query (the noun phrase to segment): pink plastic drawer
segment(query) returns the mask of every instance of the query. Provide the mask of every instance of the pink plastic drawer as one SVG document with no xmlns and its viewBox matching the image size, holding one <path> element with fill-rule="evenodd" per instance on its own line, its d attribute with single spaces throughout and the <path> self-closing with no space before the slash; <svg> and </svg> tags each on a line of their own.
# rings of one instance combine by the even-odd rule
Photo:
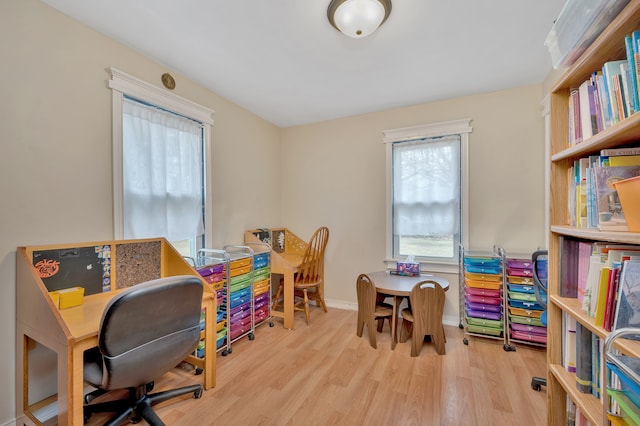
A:
<svg viewBox="0 0 640 426">
<path fill-rule="evenodd" d="M 492 305 L 500 305 L 502 300 L 498 297 L 490 297 L 471 295 L 466 295 L 465 299 L 469 302 L 485 304 Z"/>
<path fill-rule="evenodd" d="M 507 271 L 509 276 L 522 277 L 532 277 L 534 272 L 530 269 L 523 269 L 507 268 Z"/>
<path fill-rule="evenodd" d="M 547 342 L 547 335 L 542 335 L 530 333 L 515 331 L 511 331 L 511 338 L 525 341 L 529 341 L 537 343 L 546 344 Z"/>
<path fill-rule="evenodd" d="M 465 287 L 465 293 L 468 295 L 480 296 L 489 297 L 499 298 L 500 296 L 500 292 L 499 290 L 495 290 L 480 288 Z"/>
</svg>

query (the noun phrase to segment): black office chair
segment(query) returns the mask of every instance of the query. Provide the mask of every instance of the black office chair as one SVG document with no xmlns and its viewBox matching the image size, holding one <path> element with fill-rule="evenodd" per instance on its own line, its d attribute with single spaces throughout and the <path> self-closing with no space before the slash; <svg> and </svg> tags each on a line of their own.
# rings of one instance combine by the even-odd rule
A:
<svg viewBox="0 0 640 426">
<path fill-rule="evenodd" d="M 534 288 L 537 303 L 542 306 L 544 310 L 540 319 L 545 328 L 547 325 L 547 286 L 548 254 L 547 250 L 538 250 L 532 254 Z M 532 377 L 531 386 L 533 390 L 540 391 L 542 386 L 546 386 L 547 382 L 545 377 Z"/>
<path fill-rule="evenodd" d="M 144 419 L 151 425 L 165 425 L 150 406 L 191 392 L 195 398 L 200 398 L 203 391 L 202 385 L 193 385 L 148 395 L 153 387 L 154 380 L 178 365 L 195 349 L 200 338 L 200 322 L 203 285 L 198 277 L 185 275 L 162 278 L 146 282 L 130 287 L 114 297 L 106 307 L 102 317 L 98 338 L 98 347 L 86 351 L 84 355 L 84 380 L 99 389 L 85 396 L 84 414 L 85 422 L 96 412 L 117 412 L 105 425 L 118 425 L 128 420 L 134 423 Z M 115 389 L 129 389 L 128 399 L 90 404 L 99 395 Z"/>
</svg>

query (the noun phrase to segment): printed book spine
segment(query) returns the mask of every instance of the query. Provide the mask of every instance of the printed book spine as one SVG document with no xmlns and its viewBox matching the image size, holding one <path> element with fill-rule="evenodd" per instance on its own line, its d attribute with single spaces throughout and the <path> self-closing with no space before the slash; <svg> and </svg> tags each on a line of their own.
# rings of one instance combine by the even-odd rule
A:
<svg viewBox="0 0 640 426">
<path fill-rule="evenodd" d="M 592 394 L 592 350 L 591 333 L 581 322 L 576 322 L 576 386 L 579 392 Z"/>
<path fill-rule="evenodd" d="M 631 97 L 633 104 L 633 111 L 635 112 L 640 111 L 640 101 L 638 97 L 638 90 L 636 65 L 634 49 L 633 44 L 633 39 L 631 35 L 627 35 L 625 38 L 625 44 L 627 59 L 630 85 L 629 90 L 631 93 Z"/>
</svg>

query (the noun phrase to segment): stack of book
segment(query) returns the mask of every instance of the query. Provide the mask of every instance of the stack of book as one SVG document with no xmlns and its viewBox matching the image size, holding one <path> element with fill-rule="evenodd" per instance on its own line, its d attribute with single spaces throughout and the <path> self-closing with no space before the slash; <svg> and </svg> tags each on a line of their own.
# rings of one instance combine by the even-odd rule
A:
<svg viewBox="0 0 640 426">
<path fill-rule="evenodd" d="M 630 146 L 622 148 L 602 149 L 599 154 L 577 159 L 569 170 L 569 200 L 570 224 L 579 228 L 598 229 L 602 231 L 629 231 L 619 196 L 613 183 L 632 177 L 640 176 L 640 147 Z"/>
<path fill-rule="evenodd" d="M 638 65 L 640 61 L 640 29 L 628 35 L 620 42 L 626 53 L 626 59 L 606 62 L 601 69 L 593 72 L 589 79 L 571 90 L 569 98 L 569 145 L 578 144 L 596 134 L 624 120 L 640 110 L 640 94 L 638 84 L 640 77 L 640 70 Z"/>
<path fill-rule="evenodd" d="M 630 327 L 635 328 L 640 327 L 640 246 L 585 241 L 566 237 L 561 240 L 560 283 L 560 296 L 577 299 L 581 308 L 588 316 L 593 318 L 594 325 L 601 328 L 606 332 Z M 576 374 L 576 387 L 580 392 L 590 393 L 599 398 L 601 390 L 602 372 L 601 359 L 604 341 L 586 327 L 565 312 L 563 319 L 563 362 L 566 369 Z"/>
</svg>

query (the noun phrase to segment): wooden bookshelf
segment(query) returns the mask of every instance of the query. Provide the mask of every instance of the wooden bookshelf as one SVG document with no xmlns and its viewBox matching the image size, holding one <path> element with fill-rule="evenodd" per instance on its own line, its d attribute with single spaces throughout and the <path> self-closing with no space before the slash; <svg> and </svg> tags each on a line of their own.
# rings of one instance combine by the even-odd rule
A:
<svg viewBox="0 0 640 426">
<path fill-rule="evenodd" d="M 596 154 L 602 149 L 618 147 L 640 142 L 640 114 L 636 114 L 572 147 L 568 147 L 567 138 L 569 127 L 569 93 L 571 88 L 576 88 L 586 80 L 606 62 L 625 58 L 624 36 L 640 28 L 640 0 L 632 0 L 572 66 L 557 81 L 550 94 L 550 136 L 551 142 L 550 179 L 549 280 L 547 374 L 548 410 L 547 417 L 549 425 L 566 425 L 566 401 L 567 395 L 593 425 L 602 425 L 607 423 L 602 400 L 589 394 L 577 392 L 575 374 L 567 372 L 563 365 L 563 315 L 570 315 L 596 335 L 603 338 L 609 334 L 582 311 L 576 299 L 560 297 L 560 276 L 561 241 L 565 236 L 592 241 L 603 241 L 640 245 L 640 234 L 625 232 L 605 232 L 568 226 L 568 172 L 574 160 Z M 640 357 L 640 343 L 621 339 L 616 347 L 626 354 Z M 606 393 L 603 383 L 602 396 Z"/>
</svg>

